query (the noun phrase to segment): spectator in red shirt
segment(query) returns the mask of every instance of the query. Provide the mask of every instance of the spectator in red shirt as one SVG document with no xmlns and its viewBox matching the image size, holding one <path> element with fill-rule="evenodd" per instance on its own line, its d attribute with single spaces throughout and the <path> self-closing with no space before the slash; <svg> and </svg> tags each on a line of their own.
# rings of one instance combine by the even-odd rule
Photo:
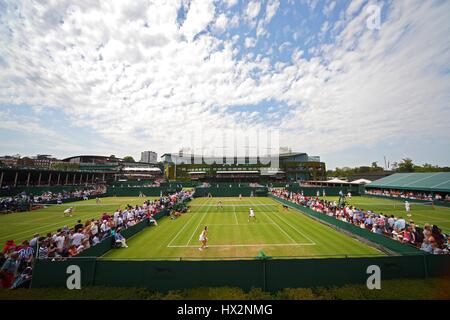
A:
<svg viewBox="0 0 450 320">
<path fill-rule="evenodd" d="M 14 242 L 14 240 L 8 240 L 3 248 L 2 252 L 4 256 L 6 254 L 11 250 L 9 249 L 16 249 L 17 247 L 17 246 Z"/>
</svg>

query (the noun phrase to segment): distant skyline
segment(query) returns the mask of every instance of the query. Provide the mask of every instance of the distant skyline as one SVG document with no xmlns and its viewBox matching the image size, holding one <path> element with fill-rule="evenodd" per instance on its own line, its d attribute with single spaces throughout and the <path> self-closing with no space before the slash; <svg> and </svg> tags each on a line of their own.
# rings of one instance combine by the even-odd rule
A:
<svg viewBox="0 0 450 320">
<path fill-rule="evenodd" d="M 163 153 L 176 152 L 190 131 L 200 127 L 218 129 L 278 129 L 281 135 L 280 144 L 296 151 L 320 156 L 329 169 L 369 165 L 374 161 L 384 167 L 384 155 L 391 164 L 410 157 L 417 164 L 450 166 L 450 1 L 395 0 L 387 1 L 366 0 L 344 1 L 307 0 L 219 1 L 194 0 L 154 1 L 60 1 L 52 5 L 26 1 L 0 0 L 0 155 L 23 155 L 50 154 L 60 158 L 83 154 L 132 156 L 138 161 L 143 150 L 154 150 L 160 157 Z M 369 26 L 376 7 L 380 11 L 380 24 L 375 28 Z"/>
</svg>

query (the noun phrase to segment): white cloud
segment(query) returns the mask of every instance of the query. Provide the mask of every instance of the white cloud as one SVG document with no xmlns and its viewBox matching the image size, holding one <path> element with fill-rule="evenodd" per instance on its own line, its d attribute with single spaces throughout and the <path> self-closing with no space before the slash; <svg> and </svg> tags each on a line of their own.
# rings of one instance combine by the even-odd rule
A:
<svg viewBox="0 0 450 320">
<path fill-rule="evenodd" d="M 246 15 L 246 19 L 249 21 L 253 21 L 259 14 L 261 7 L 261 5 L 259 1 L 255 0 L 253 1 L 248 2 L 245 13 Z"/>
<path fill-rule="evenodd" d="M 287 42 L 283 42 L 279 47 L 278 50 L 281 52 L 285 50 L 291 46 L 292 44 L 290 42 L 286 41 Z"/>
<path fill-rule="evenodd" d="M 266 7 L 266 14 L 264 20 L 266 24 L 270 22 L 275 15 L 278 9 L 280 4 L 279 0 L 269 0 Z"/>
<path fill-rule="evenodd" d="M 236 28 L 239 24 L 239 15 L 234 15 L 231 19 L 229 25 L 232 28 Z"/>
<path fill-rule="evenodd" d="M 195 0 L 191 2 L 186 18 L 181 29 L 184 34 L 191 40 L 200 32 L 204 30 L 213 19 L 214 18 L 215 8 L 213 2 L 200 0 Z"/>
<path fill-rule="evenodd" d="M 215 24 L 215 28 L 221 31 L 225 30 L 227 27 L 228 21 L 227 16 L 223 13 L 217 17 Z"/>
<path fill-rule="evenodd" d="M 237 4 L 238 2 L 238 0 L 225 0 L 227 7 L 230 8 Z"/>
<path fill-rule="evenodd" d="M 323 13 L 325 16 L 329 16 L 336 6 L 336 1 L 332 1 L 330 2 L 329 2 L 325 5 L 324 6 Z"/>
<path fill-rule="evenodd" d="M 264 18 L 260 20 L 257 24 L 256 34 L 257 38 L 268 34 L 267 30 L 265 28 L 271 21 L 272 19 L 275 15 L 280 5 L 279 0 L 269 0 L 266 5 L 265 14 Z"/>
<path fill-rule="evenodd" d="M 250 48 L 255 46 L 256 44 L 256 39 L 251 37 L 247 37 L 245 40 L 244 44 L 246 48 Z"/>
<path fill-rule="evenodd" d="M 362 6 L 363 5 L 365 0 L 352 0 L 347 8 L 346 13 L 347 16 L 351 16 L 357 12 Z"/>
<path fill-rule="evenodd" d="M 379 31 L 366 29 L 364 7 L 353 17 L 340 20 L 341 29 L 332 24 L 323 29 L 336 30 L 336 43 L 318 44 L 312 49 L 318 57 L 310 58 L 292 42 L 293 52 L 289 61 L 272 60 L 252 49 L 243 58 L 239 53 L 242 38 L 247 48 L 255 47 L 256 39 L 244 33 L 230 36 L 231 40 L 216 38 L 210 27 L 219 25 L 220 13 L 214 23 L 215 7 L 205 2 L 193 2 L 181 27 L 176 20 L 181 1 L 156 2 L 127 9 L 128 4 L 102 1 L 94 5 L 80 1 L 76 10 L 68 10 L 70 4 L 43 5 L 21 1 L 6 1 L 7 8 L 17 6 L 17 10 L 4 10 L 0 16 L 0 106 L 6 109 L 9 104 L 39 106 L 42 110 L 36 117 L 45 117 L 46 107 L 51 106 L 61 112 L 74 127 L 87 128 L 100 137 L 110 142 L 111 152 L 122 154 L 154 147 L 159 153 L 174 151 L 190 129 L 200 126 L 217 128 L 254 127 L 281 129 L 285 145 L 312 153 L 329 153 L 356 146 L 370 146 L 383 141 L 416 141 L 424 137 L 443 138 L 450 134 L 448 125 L 450 93 L 448 58 L 450 26 L 446 12 L 450 12 L 450 2 L 396 1 L 392 3 Z M 286 107 L 280 108 L 278 120 L 270 123 L 264 121 L 264 112 L 237 113 L 229 111 L 232 106 L 253 106 L 264 101 L 270 101 Z M 2 123 L 2 129 L 9 130 L 19 124 L 18 119 Z M 32 129 L 52 138 L 56 135 L 34 125 Z M 238 19 L 235 15 L 225 28 L 226 33 Z M 81 141 L 81 145 L 91 145 L 90 141 Z M 267 52 L 280 44 L 275 42 Z"/>
</svg>

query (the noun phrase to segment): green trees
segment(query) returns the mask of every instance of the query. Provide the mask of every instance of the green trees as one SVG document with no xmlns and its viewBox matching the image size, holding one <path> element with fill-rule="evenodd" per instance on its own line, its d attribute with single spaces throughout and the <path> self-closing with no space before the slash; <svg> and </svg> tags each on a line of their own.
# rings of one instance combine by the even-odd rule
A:
<svg viewBox="0 0 450 320">
<path fill-rule="evenodd" d="M 423 166 L 414 164 L 413 160 L 409 158 L 405 158 L 400 162 L 394 162 L 391 167 L 392 171 L 404 173 L 413 172 L 450 172 L 450 167 L 441 167 L 437 165 L 433 165 L 428 163 L 421 165 Z M 327 177 L 337 177 L 346 178 L 353 174 L 357 174 L 375 172 L 380 172 L 384 171 L 384 167 L 379 167 L 377 161 L 371 162 L 371 166 L 363 166 L 352 168 L 349 167 L 337 168 L 334 170 L 327 170 Z"/>
<path fill-rule="evenodd" d="M 408 158 L 404 158 L 398 165 L 398 167 L 397 171 L 400 172 L 412 172 L 416 171 L 414 170 L 415 165 L 414 165 L 412 160 Z"/>
<path fill-rule="evenodd" d="M 134 158 L 131 156 L 126 156 L 121 159 L 125 162 L 135 162 Z"/>
</svg>

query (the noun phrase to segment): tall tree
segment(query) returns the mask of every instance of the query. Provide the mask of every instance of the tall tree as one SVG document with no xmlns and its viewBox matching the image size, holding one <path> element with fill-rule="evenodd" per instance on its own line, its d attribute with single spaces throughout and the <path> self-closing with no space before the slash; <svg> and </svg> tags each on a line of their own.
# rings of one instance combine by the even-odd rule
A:
<svg viewBox="0 0 450 320">
<path fill-rule="evenodd" d="M 124 158 L 123 156 L 123 161 L 126 162 L 135 162 L 134 158 L 131 156 L 125 156 Z"/>
<path fill-rule="evenodd" d="M 401 172 L 414 172 L 414 165 L 412 160 L 408 158 L 404 158 L 398 165 L 398 171 Z"/>
</svg>

